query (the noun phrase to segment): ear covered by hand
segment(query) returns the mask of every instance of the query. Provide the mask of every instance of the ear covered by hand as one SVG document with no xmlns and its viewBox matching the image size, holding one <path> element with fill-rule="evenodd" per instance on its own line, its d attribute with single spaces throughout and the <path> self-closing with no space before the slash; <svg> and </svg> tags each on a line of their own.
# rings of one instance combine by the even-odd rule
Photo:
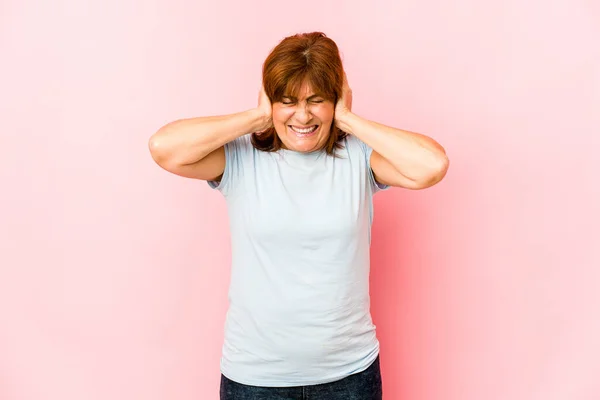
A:
<svg viewBox="0 0 600 400">
<path fill-rule="evenodd" d="M 264 85 L 261 85 L 261 89 L 259 93 L 257 109 L 260 114 L 263 121 L 262 125 L 258 131 L 261 132 L 273 127 L 272 116 L 272 105 L 264 89 Z"/>
<path fill-rule="evenodd" d="M 339 124 L 339 119 L 351 112 L 352 104 L 352 91 L 349 85 L 346 73 L 344 71 L 344 81 L 342 90 L 342 94 L 338 100 L 335 109 L 335 113 L 334 118 L 337 126 L 341 128 Z"/>
</svg>

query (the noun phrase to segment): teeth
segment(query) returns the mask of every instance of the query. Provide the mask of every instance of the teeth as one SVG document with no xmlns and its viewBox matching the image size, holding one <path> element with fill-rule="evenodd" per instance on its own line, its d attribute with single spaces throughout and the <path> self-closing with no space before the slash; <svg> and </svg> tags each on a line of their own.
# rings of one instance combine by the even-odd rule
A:
<svg viewBox="0 0 600 400">
<path fill-rule="evenodd" d="M 309 133 L 315 130 L 316 130 L 317 127 L 315 125 L 314 127 L 306 129 L 301 129 L 293 127 L 291 127 L 295 132 L 302 133 Z"/>
</svg>

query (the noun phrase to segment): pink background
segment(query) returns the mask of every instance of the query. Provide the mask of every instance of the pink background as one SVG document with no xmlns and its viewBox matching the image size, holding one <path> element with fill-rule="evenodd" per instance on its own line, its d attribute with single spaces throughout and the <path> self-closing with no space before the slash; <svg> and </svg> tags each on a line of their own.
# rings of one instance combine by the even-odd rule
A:
<svg viewBox="0 0 600 400">
<path fill-rule="evenodd" d="M 204 183 L 171 175 L 154 164 L 147 149 L 148 137 L 164 124 L 178 118 L 243 111 L 256 105 L 263 60 L 280 39 L 295 32 L 323 30 L 339 44 L 354 95 L 354 112 L 371 120 L 431 135 L 446 147 L 452 163 L 445 181 L 426 191 L 393 190 L 376 195 L 372 273 L 372 308 L 380 339 L 385 398 L 389 400 L 591 400 L 600 398 L 600 166 L 600 3 L 595 0 L 421 1 L 302 2 L 131 1 L 4 1 L 0 7 L 0 105 L 1 135 L 0 180 L 0 400 L 217 399 L 220 357 L 229 273 L 229 239 L 224 199 Z"/>
</svg>

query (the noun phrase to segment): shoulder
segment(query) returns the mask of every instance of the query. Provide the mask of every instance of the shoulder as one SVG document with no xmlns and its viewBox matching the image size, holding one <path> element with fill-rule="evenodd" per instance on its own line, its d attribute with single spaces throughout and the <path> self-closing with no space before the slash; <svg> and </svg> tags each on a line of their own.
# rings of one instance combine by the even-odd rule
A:
<svg viewBox="0 0 600 400">
<path fill-rule="evenodd" d="M 348 134 L 341 142 L 341 143 L 349 154 L 352 155 L 358 154 L 362 156 L 366 155 L 370 150 L 368 146 L 355 135 Z"/>
<path fill-rule="evenodd" d="M 246 134 L 237 138 L 232 141 L 228 142 L 225 146 L 237 150 L 247 150 L 252 148 L 251 134 Z"/>
<path fill-rule="evenodd" d="M 251 138 L 251 134 L 246 134 L 227 143 L 224 147 L 227 160 L 235 162 L 236 160 L 240 162 L 245 159 L 253 157 L 253 153 L 257 152 L 258 150 L 254 148 Z"/>
</svg>

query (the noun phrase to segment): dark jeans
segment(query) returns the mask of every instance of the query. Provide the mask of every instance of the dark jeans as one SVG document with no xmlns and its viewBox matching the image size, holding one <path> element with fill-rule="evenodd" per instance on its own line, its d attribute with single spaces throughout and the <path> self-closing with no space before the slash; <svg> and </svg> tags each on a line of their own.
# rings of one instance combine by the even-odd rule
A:
<svg viewBox="0 0 600 400">
<path fill-rule="evenodd" d="M 382 384 L 379 359 L 379 355 L 371 366 L 362 372 L 351 375 L 343 379 L 330 383 L 314 385 L 289 387 L 266 387 L 250 386 L 234 382 L 221 374 L 220 395 L 220 400 L 382 400 Z"/>
</svg>

